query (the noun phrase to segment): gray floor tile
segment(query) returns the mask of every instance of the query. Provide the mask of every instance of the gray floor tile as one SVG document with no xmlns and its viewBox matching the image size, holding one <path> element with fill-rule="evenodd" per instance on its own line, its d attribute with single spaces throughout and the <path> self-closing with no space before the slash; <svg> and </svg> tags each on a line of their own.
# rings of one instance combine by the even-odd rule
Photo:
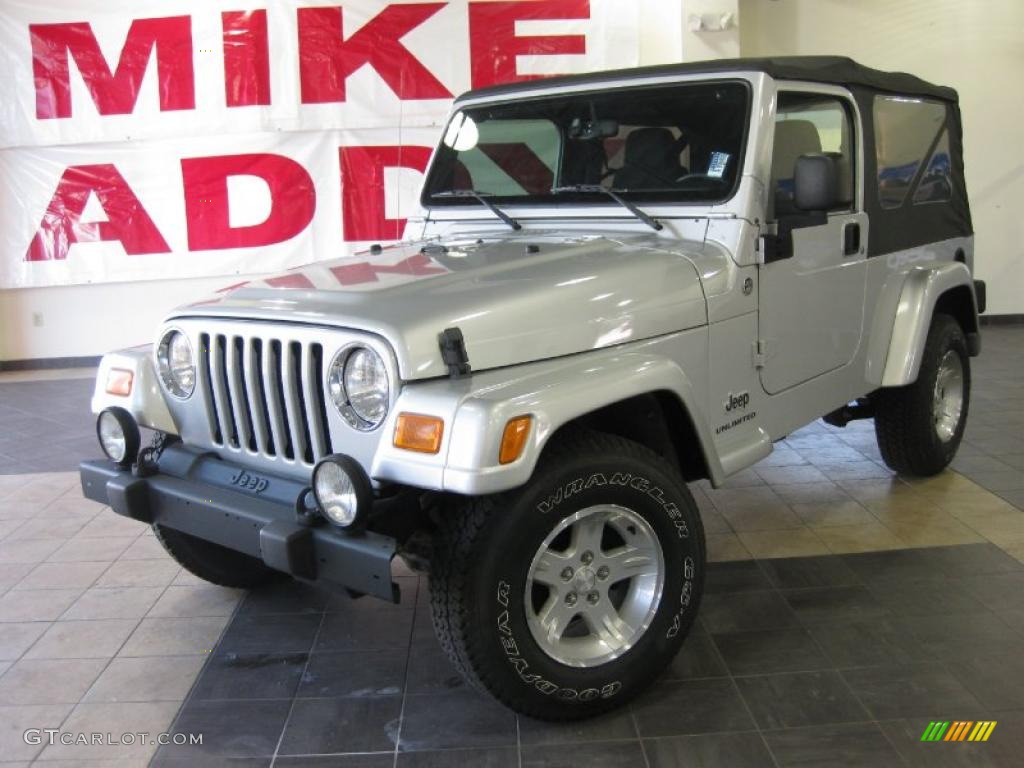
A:
<svg viewBox="0 0 1024 768">
<path fill-rule="evenodd" d="M 754 730 L 754 724 L 731 679 L 718 679 L 665 682 L 642 694 L 633 705 L 639 732 L 642 738 L 722 732 Z"/>
<path fill-rule="evenodd" d="M 711 636 L 698 624 L 691 631 L 685 640 L 681 650 L 671 664 L 665 675 L 667 679 L 685 679 L 719 677 L 729 674 L 727 668 Z"/>
<path fill-rule="evenodd" d="M 699 618 L 707 630 L 713 633 L 796 627 L 798 623 L 796 615 L 781 595 L 773 591 L 707 595 L 703 601 Z"/>
<path fill-rule="evenodd" d="M 682 766 L 697 768 L 761 768 L 772 764 L 772 760 L 760 735 L 756 733 L 737 733 L 733 734 L 715 734 L 646 739 L 643 743 L 651 768 L 675 768 Z"/>
<path fill-rule="evenodd" d="M 889 612 L 865 586 L 851 586 L 849 587 L 827 587 L 782 591 L 783 596 L 802 624 L 807 625 L 860 621 L 886 617 Z"/>
<path fill-rule="evenodd" d="M 829 671 L 789 673 L 737 678 L 736 682 L 760 729 L 796 728 L 806 726 L 867 721 L 870 717 L 838 673 Z"/>
<path fill-rule="evenodd" d="M 832 664 L 806 629 L 805 628 L 714 634 L 713 639 L 729 670 L 735 676 L 793 671 L 806 671 L 830 668 Z"/>
<path fill-rule="evenodd" d="M 519 757 L 514 747 L 487 749 L 466 749 L 441 751 L 402 752 L 398 754 L 397 765 L 403 768 L 447 768 L 453 765 L 473 766 L 473 768 L 520 768 Z M 340 762 L 340 768 L 350 768 L 350 762 Z M 376 764 L 367 763 L 365 768 L 376 768 Z M 389 768 L 391 763 L 382 763 L 380 768 Z M 352 768 L 362 768 L 361 765 L 352 764 Z M 391 760 L 392 756 L 388 754 L 387 759 Z M 359 759 L 353 756 L 349 759 Z"/>
<path fill-rule="evenodd" d="M 519 735 L 520 743 L 525 746 L 542 746 L 554 744 L 575 744 L 583 742 L 604 741 L 627 741 L 636 739 L 638 734 L 631 710 L 627 707 L 588 720 L 562 723 L 541 721 L 526 717 L 519 717 Z"/>
<path fill-rule="evenodd" d="M 155 657 L 114 658 L 84 696 L 83 701 L 112 702 L 184 701 L 207 658 L 206 656 L 153 656 Z"/>
<path fill-rule="evenodd" d="M 196 682 L 192 694 L 193 698 L 199 700 L 228 699 L 290 699 L 295 695 L 308 658 L 304 653 L 246 653 L 221 652 L 211 657 Z"/>
<path fill-rule="evenodd" d="M 383 650 L 378 651 L 326 652 L 315 653 L 310 657 L 302 679 L 296 695 L 300 698 L 397 695 L 402 693 L 408 661 L 408 650 Z M 446 658 L 438 658 L 436 662 L 449 668 L 452 673 Z"/>
<path fill-rule="evenodd" d="M 407 696 L 401 728 L 399 750 L 412 751 L 459 747 L 494 747 L 516 745 L 516 718 L 512 712 L 492 699 L 470 690 L 443 694 Z"/>
<path fill-rule="evenodd" d="M 15 660 L 21 657 L 50 626 L 49 622 L 29 622 L 15 623 L 0 623 L 0 660 Z"/>
<path fill-rule="evenodd" d="M 831 587 L 846 587 L 858 585 L 861 579 L 839 558 L 834 556 L 817 556 L 819 557 L 785 558 L 762 560 L 760 564 L 771 584 L 780 589 L 789 589 Z"/>
<path fill-rule="evenodd" d="M 894 665 L 846 670 L 842 671 L 843 678 L 874 719 L 883 720 L 911 717 L 961 718 L 976 717 L 983 709 L 980 703 L 954 675 L 942 665 L 935 663 Z M 947 714 L 956 711 L 956 716 Z"/>
<path fill-rule="evenodd" d="M 117 653 L 138 624 L 138 619 L 103 619 L 105 620 L 81 621 L 62 620 L 51 625 L 24 656 L 28 659 L 95 658 L 111 658 Z"/>
<path fill-rule="evenodd" d="M 197 618 L 161 618 L 143 619 L 118 654 L 126 657 L 211 654 L 227 622 L 224 617 L 199 617 Z"/>
<path fill-rule="evenodd" d="M 179 714 L 174 723 L 174 731 L 184 733 L 203 733 L 202 745 L 187 744 L 162 746 L 156 755 L 161 759 L 185 759 L 191 764 L 203 759 L 216 763 L 226 757 L 253 757 L 273 755 L 292 703 L 286 700 L 247 701 L 194 701 Z M 325 734 L 334 733 L 346 723 L 338 712 L 328 712 L 325 706 L 319 724 L 320 733 L 310 732 L 304 749 L 297 751 L 293 749 L 283 753 L 302 754 L 319 751 L 320 744 L 312 739 L 319 735 L 322 744 Z"/>
<path fill-rule="evenodd" d="M 59 729 L 62 723 L 73 708 L 73 704 L 47 705 L 9 705 L 6 700 L 0 699 L 0 752 L 6 761 L 32 760 L 43 750 L 45 742 L 35 743 L 37 734 L 32 734 L 27 741 L 24 734 L 30 729 Z"/>
<path fill-rule="evenodd" d="M 780 768 L 798 767 L 803 768 L 829 768 L 838 764 L 886 768 L 903 765 L 899 755 L 889 742 L 881 728 L 873 723 L 831 725 L 766 732 L 764 737 Z"/>
<path fill-rule="evenodd" d="M 861 622 L 843 623 L 810 626 L 808 630 L 828 658 L 839 668 L 906 663 L 930 660 L 930 652 L 912 631 L 908 621 L 900 618 L 888 618 Z"/>
<path fill-rule="evenodd" d="M 157 587 L 117 587 L 111 588 L 93 587 L 82 594 L 77 600 L 63 615 L 63 619 L 140 619 L 146 615 L 164 590 Z"/>
<path fill-rule="evenodd" d="M 79 589 L 43 589 L 41 590 L 11 590 L 0 597 L 0 622 L 55 621 L 79 598 L 83 591 Z"/>
<path fill-rule="evenodd" d="M 646 761 L 639 740 L 623 742 L 594 742 L 572 745 L 549 745 L 541 747 L 522 747 L 522 768 L 576 768 L 580 766 L 591 766 L 595 768 L 646 768 Z"/>
<path fill-rule="evenodd" d="M 0 678 L 0 703 L 12 705 L 37 705 L 74 703 L 78 702 L 107 665 L 107 659 L 86 659 L 34 660 L 22 659 L 10 667 Z"/>
<path fill-rule="evenodd" d="M 177 704 L 173 702 L 139 703 L 122 704 L 118 703 L 85 702 L 77 705 L 62 727 L 68 732 L 75 733 L 147 734 L 153 735 L 169 731 L 177 709 Z M 96 760 L 115 758 L 142 764 L 156 751 L 155 738 L 139 739 L 132 744 L 56 744 L 46 747 L 40 757 L 41 761 L 77 759 Z"/>
</svg>

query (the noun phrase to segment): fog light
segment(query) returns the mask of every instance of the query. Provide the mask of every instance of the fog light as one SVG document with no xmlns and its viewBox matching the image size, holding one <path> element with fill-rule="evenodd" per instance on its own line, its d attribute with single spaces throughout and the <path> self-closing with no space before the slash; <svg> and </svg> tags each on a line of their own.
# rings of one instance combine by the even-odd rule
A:
<svg viewBox="0 0 1024 768">
<path fill-rule="evenodd" d="M 140 433 L 136 422 L 127 410 L 117 407 L 109 407 L 102 411 L 97 420 L 97 435 L 101 446 L 106 456 L 123 468 L 131 466 L 136 460 L 140 446 Z"/>
<path fill-rule="evenodd" d="M 324 458 L 313 470 L 313 492 L 322 515 L 329 520 L 340 527 L 352 530 L 359 530 L 364 524 L 372 502 L 372 489 L 369 480 L 359 464 L 350 457 L 338 453 Z"/>
</svg>

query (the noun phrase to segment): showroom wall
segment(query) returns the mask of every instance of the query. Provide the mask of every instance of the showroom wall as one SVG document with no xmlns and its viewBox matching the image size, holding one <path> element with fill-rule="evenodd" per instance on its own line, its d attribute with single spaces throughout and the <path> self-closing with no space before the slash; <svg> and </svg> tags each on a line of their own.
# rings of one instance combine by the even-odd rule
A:
<svg viewBox="0 0 1024 768">
<path fill-rule="evenodd" d="M 764 0 L 740 0 L 741 51 L 744 56 L 815 54 L 847 55 L 879 69 L 903 70 L 958 90 L 963 114 L 966 175 L 976 241 L 976 269 L 978 277 L 988 282 L 988 314 L 1024 314 L 1024 185 L 1024 105 L 1019 84 L 1024 74 L 1024 5 L 1020 0 Z"/>
<path fill-rule="evenodd" d="M 1024 50 L 1019 33 L 1024 26 L 1024 4 L 1018 0 L 901 0 L 897 3 L 876 0 L 640 0 L 638 63 L 648 64 L 736 55 L 845 54 L 878 68 L 903 69 L 960 90 L 964 113 L 967 175 L 977 240 L 978 275 L 989 281 L 989 313 L 1024 313 L 1024 274 L 1016 266 L 1024 248 L 1024 219 L 1018 213 L 1024 201 L 1024 158 L 1020 150 L 1020 125 L 1024 124 L 1024 101 L 1012 90 L 1005 90 L 1024 73 Z M 167 309 L 235 281 L 233 277 L 223 276 L 0 290 L 0 361 L 97 355 L 109 349 L 148 341 L 156 322 Z M 692 14 L 715 15 L 738 11 L 739 31 L 691 31 Z M 0 188 L 0 202 L 9 193 Z M 635 0 L 616 0 L 633 6 Z"/>
<path fill-rule="evenodd" d="M 94 356 L 110 349 L 148 342 L 162 315 L 172 307 L 238 281 L 244 270 L 232 273 L 223 269 L 213 276 L 134 280 L 130 282 L 106 282 L 102 279 L 125 279 L 109 271 L 85 285 L 82 277 L 67 285 L 0 289 L 0 361 Z M 589 10 L 598 31 L 610 26 L 594 52 L 600 58 L 603 44 L 608 51 L 609 63 L 623 67 L 622 58 L 629 58 L 628 65 L 661 63 L 680 60 L 684 36 L 682 4 L 671 0 L 589 0 Z M 546 34 L 569 34 L 580 30 L 567 23 L 532 21 L 516 31 L 517 35 Z M 84 0 L 76 5 L 53 6 L 54 13 L 81 7 L 84 19 L 97 12 L 97 3 Z M 11 209 L 20 202 L 8 183 L 0 189 L 0 203 Z M 339 0 L 310 0 L 300 3 L 280 0 L 280 5 L 321 6 L 345 5 Z M 708 0 L 701 8 L 735 10 L 736 0 Z M 722 48 L 722 53 L 735 55 L 739 47 L 734 35 Z M 415 187 L 417 173 L 404 171 L 403 186 Z M 116 61 L 117 49 L 103 50 L 108 60 Z M 560 2 L 563 7 L 588 6 L 585 2 Z M 274 8 L 275 3 L 270 0 L 253 6 Z M 145 15 L 146 3 L 139 3 L 137 15 Z M 394 216 L 391 197 L 387 198 L 389 217 Z M 175 7 L 188 7 L 192 0 L 181 0 Z M 224 1 L 217 4 L 226 8 L 241 5 Z M 641 31 L 632 39 L 630 29 Z M 144 82 L 140 98 L 147 96 Z M 613 6 L 622 2 L 621 12 Z M 637 14 L 634 21 L 626 13 Z M 694 50 L 705 50 L 695 43 Z M 432 135 L 425 143 L 433 143 Z"/>
</svg>

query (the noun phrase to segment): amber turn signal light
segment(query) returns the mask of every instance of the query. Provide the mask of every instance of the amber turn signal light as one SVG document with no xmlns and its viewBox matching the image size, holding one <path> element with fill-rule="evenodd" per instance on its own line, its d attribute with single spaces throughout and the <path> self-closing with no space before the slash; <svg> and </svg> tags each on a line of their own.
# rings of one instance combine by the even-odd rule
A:
<svg viewBox="0 0 1024 768">
<path fill-rule="evenodd" d="M 440 449 L 444 425 L 443 420 L 437 417 L 410 413 L 400 413 L 397 418 L 393 441 L 395 447 L 412 451 L 430 454 L 436 454 Z"/>
<path fill-rule="evenodd" d="M 105 389 L 107 394 L 122 396 L 127 396 L 131 394 L 133 384 L 134 374 L 131 370 L 116 368 L 111 368 L 108 372 Z"/>
<path fill-rule="evenodd" d="M 526 444 L 532 421 L 532 417 L 527 415 L 514 418 L 508 421 L 503 432 L 499 453 L 499 463 L 504 465 L 514 462 L 521 456 Z"/>
</svg>

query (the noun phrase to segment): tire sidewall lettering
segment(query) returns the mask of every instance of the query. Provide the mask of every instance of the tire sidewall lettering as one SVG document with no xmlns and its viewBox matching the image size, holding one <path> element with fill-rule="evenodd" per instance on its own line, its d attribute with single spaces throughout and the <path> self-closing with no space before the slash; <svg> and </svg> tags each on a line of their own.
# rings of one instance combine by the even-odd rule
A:
<svg viewBox="0 0 1024 768">
<path fill-rule="evenodd" d="M 620 503 L 647 518 L 659 534 L 667 561 L 675 555 L 675 565 L 669 566 L 669 572 L 682 573 L 683 579 L 666 577 L 666 589 L 655 621 L 663 628 L 654 633 L 654 626 L 637 642 L 649 648 L 681 642 L 680 634 L 692 621 L 698 589 L 700 544 L 689 521 L 698 517 L 691 501 L 685 500 L 690 515 L 685 514 L 676 499 L 678 492 L 669 490 L 646 473 L 622 469 L 617 471 L 588 471 L 559 478 L 554 488 L 527 505 L 544 523 L 531 529 L 545 532 L 537 541 L 536 546 L 558 522 L 582 508 L 599 503 Z M 568 683 L 558 671 L 559 665 L 544 654 L 526 629 L 522 589 L 513 586 L 521 582 L 525 588 L 525 574 L 514 571 L 518 557 L 508 559 L 498 567 L 494 603 L 497 615 L 494 626 L 501 651 L 518 680 L 541 694 L 561 701 L 585 703 L 609 699 L 620 693 L 627 684 L 618 679 L 599 681 L 601 668 L 565 668 L 567 673 L 584 677 L 588 682 L 582 686 Z M 597 499 L 580 498 L 596 488 L 610 492 Z M 617 660 L 607 665 L 615 678 L 623 668 Z M 536 532 L 526 535 L 531 542 Z M 671 604 L 671 614 L 664 610 Z M 674 550 L 672 540 L 679 542 Z"/>
</svg>

